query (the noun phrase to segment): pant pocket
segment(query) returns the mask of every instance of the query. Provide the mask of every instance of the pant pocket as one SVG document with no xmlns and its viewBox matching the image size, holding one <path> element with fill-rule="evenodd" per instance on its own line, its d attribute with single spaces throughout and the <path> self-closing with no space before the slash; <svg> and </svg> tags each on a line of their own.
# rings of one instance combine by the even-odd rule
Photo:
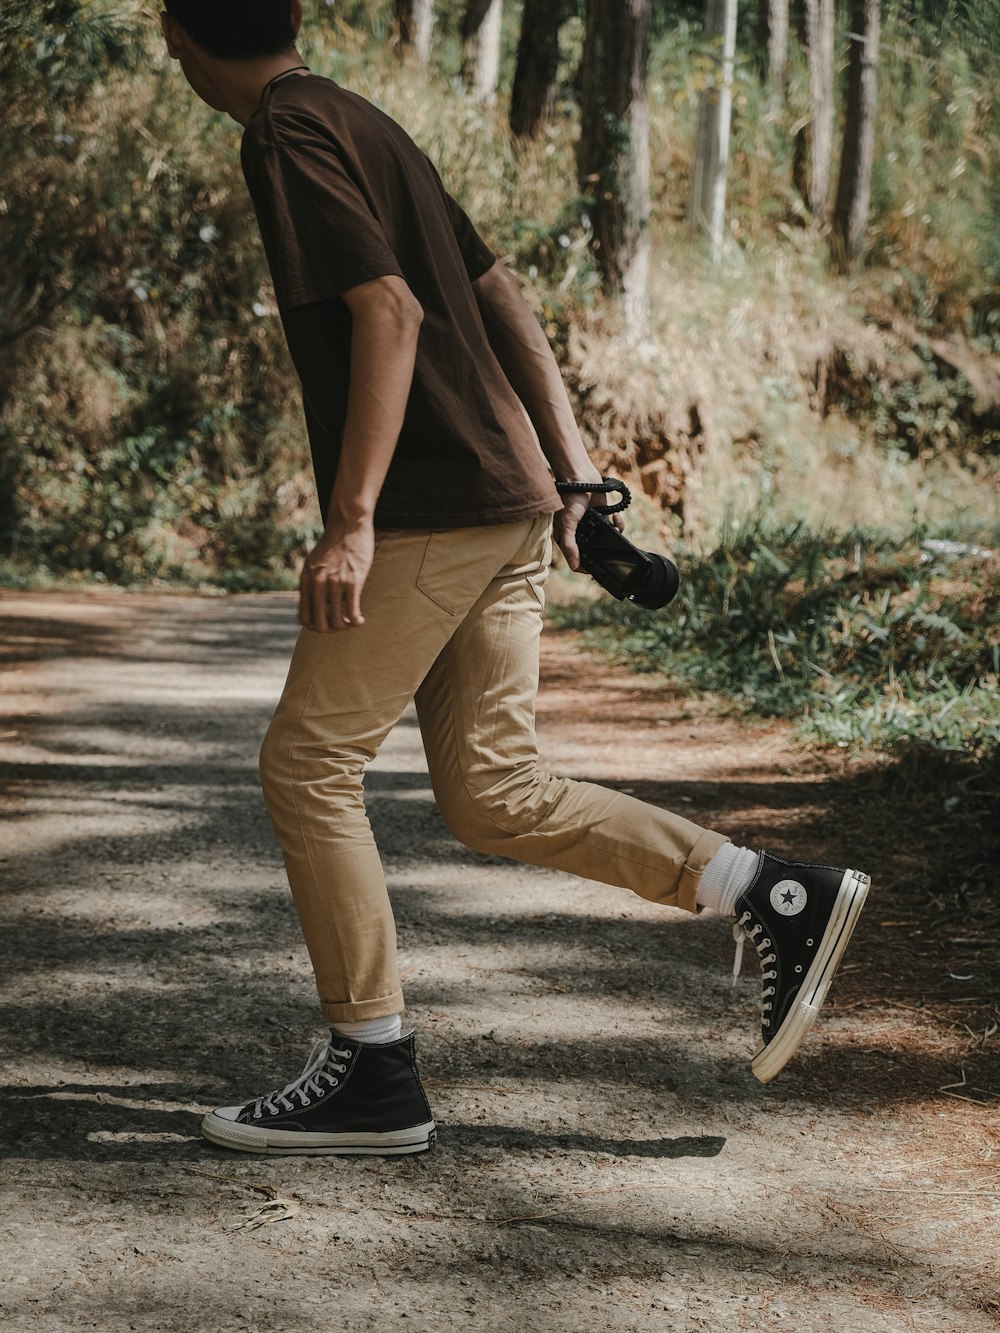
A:
<svg viewBox="0 0 1000 1333">
<path fill-rule="evenodd" d="M 504 576 L 518 565 L 532 521 L 523 520 L 516 523 L 468 528 L 434 530 L 430 532 L 416 580 L 416 587 L 438 607 L 453 617 L 465 616 L 493 581 Z M 538 555 L 530 554 L 525 573 L 538 570 Z"/>
<path fill-rule="evenodd" d="M 472 552 L 467 534 L 463 529 L 432 530 L 426 546 L 416 582 L 417 588 L 448 614 L 455 617 L 463 614 L 475 600 L 482 588 L 470 578 L 470 556 Z"/>
</svg>

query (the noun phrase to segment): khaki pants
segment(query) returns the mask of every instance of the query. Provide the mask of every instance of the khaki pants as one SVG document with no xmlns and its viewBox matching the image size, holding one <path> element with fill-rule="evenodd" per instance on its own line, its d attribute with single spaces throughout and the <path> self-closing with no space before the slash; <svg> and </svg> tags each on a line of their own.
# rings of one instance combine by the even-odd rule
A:
<svg viewBox="0 0 1000 1333">
<path fill-rule="evenodd" d="M 553 777 L 538 768 L 534 721 L 544 581 L 551 552 L 550 519 L 541 518 L 504 525 L 439 531 L 392 531 L 379 534 L 376 555 L 362 598 L 364 626 L 326 635 L 301 631 L 285 687 L 261 751 L 264 796 L 277 834 L 327 1022 L 354 1021 L 395 1014 L 404 1008 L 396 964 L 395 929 L 384 876 L 363 803 L 363 769 L 414 697 L 436 801 L 453 835 L 471 848 L 625 887 L 652 901 L 694 910 L 698 877 L 724 838 L 671 813 L 592 784 Z"/>
</svg>

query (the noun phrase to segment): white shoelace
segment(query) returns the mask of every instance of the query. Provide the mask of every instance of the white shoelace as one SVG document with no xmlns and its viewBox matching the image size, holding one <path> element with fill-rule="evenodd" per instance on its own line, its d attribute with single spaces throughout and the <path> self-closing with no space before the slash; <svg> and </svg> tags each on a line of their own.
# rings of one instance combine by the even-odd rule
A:
<svg viewBox="0 0 1000 1333">
<path fill-rule="evenodd" d="M 333 1086 L 337 1085 L 339 1080 L 332 1071 L 345 1074 L 348 1065 L 335 1062 L 334 1056 L 349 1060 L 352 1052 L 336 1049 L 328 1039 L 319 1039 L 314 1045 L 304 1069 L 300 1075 L 282 1089 L 271 1092 L 257 1099 L 254 1105 L 253 1117 L 261 1117 L 265 1110 L 271 1115 L 303 1108 L 310 1105 L 312 1096 L 322 1096 Z M 293 1098 L 298 1098 L 298 1106 L 294 1103 Z"/>
<path fill-rule="evenodd" d="M 733 985 L 735 985 L 741 971 L 745 941 L 749 938 L 756 948 L 760 957 L 763 983 L 777 981 L 777 971 L 766 969 L 777 962 L 776 954 L 766 952 L 773 947 L 769 938 L 759 939 L 763 926 L 758 922 L 749 929 L 745 929 L 752 918 L 751 912 L 744 912 L 733 926 L 733 936 L 736 943 L 736 951 L 733 970 Z M 773 1006 L 772 998 L 776 992 L 775 986 L 764 984 L 762 988 L 761 1003 L 762 1018 L 766 1020 Z"/>
</svg>

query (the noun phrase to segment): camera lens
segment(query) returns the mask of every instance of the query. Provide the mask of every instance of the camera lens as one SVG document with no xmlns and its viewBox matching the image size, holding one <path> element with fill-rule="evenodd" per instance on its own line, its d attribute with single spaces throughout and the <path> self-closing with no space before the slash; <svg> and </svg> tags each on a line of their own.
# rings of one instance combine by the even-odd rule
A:
<svg viewBox="0 0 1000 1333">
<path fill-rule="evenodd" d="M 631 595 L 630 600 L 643 609 L 656 610 L 665 606 L 675 597 L 679 584 L 679 578 L 677 568 L 669 559 L 655 552 L 644 552 L 648 562 L 645 576 L 639 586 Z"/>
</svg>

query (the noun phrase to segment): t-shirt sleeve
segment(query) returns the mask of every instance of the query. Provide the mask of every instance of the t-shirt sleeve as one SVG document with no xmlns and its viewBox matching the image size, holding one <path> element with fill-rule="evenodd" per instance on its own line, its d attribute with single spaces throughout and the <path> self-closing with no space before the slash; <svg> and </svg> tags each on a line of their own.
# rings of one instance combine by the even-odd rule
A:
<svg viewBox="0 0 1000 1333">
<path fill-rule="evenodd" d="M 251 158 L 244 157 L 244 171 L 260 222 L 279 304 L 286 308 L 326 300 L 382 276 L 404 276 L 374 211 L 336 152 L 315 144 L 287 144 L 279 141 L 260 145 Z"/>
<path fill-rule="evenodd" d="M 458 203 L 446 192 L 447 209 L 451 223 L 468 276 L 472 282 L 484 274 L 496 263 L 496 256 L 479 235 L 473 223 Z"/>
</svg>

